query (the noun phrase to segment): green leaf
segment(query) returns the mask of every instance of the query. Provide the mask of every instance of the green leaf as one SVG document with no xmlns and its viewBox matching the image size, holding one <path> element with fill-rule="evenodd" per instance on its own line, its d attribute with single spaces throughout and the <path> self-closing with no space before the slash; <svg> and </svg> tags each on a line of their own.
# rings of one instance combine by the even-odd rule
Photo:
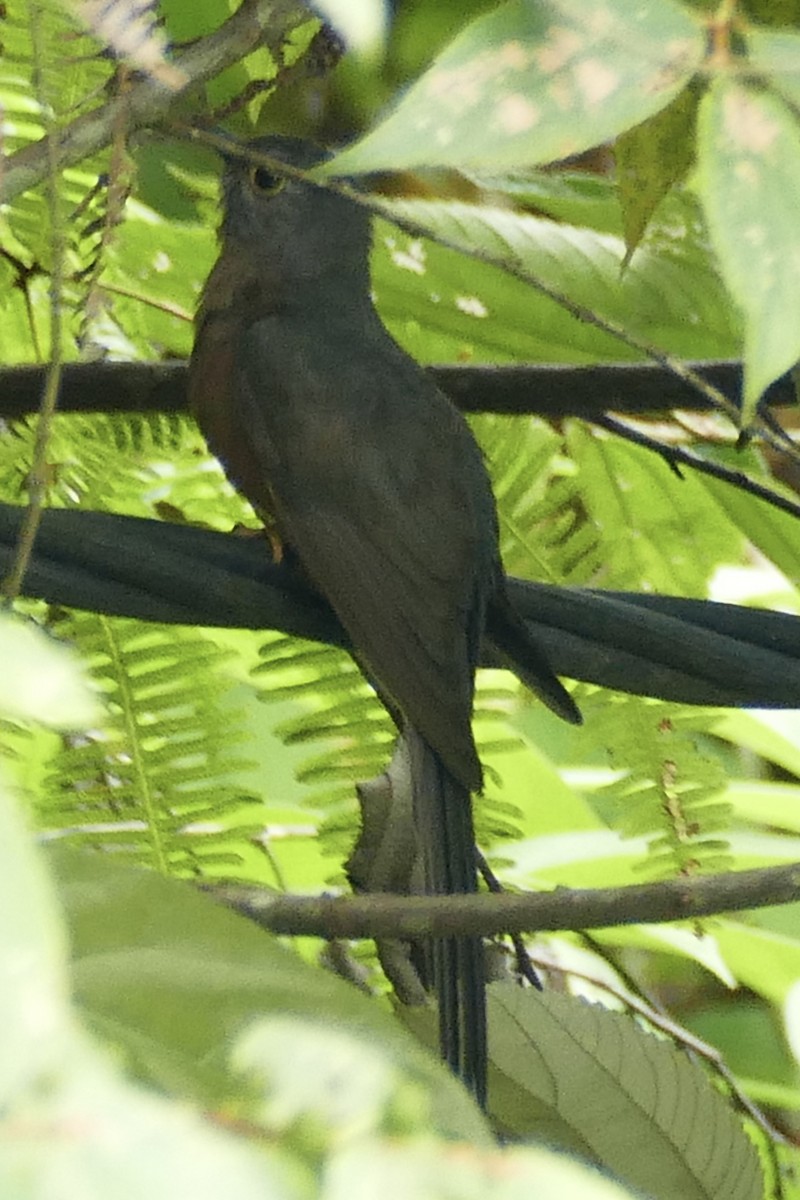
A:
<svg viewBox="0 0 800 1200">
<path fill-rule="evenodd" d="M 715 937 L 726 962 L 740 984 L 777 1005 L 784 1005 L 800 977 L 800 945 L 798 939 L 731 919 L 719 918 L 715 921 Z"/>
<path fill-rule="evenodd" d="M 658 205 L 673 185 L 684 178 L 693 160 L 694 152 L 693 135 L 699 96 L 695 88 L 686 87 L 671 103 L 647 120 L 622 134 L 616 141 L 614 153 L 629 259 L 638 245 L 649 221 Z"/>
<path fill-rule="evenodd" d="M 378 1195 L 384 1200 L 408 1200 L 412 1196 L 443 1200 L 514 1200 L 635 1200 L 634 1194 L 618 1183 L 581 1163 L 541 1147 L 516 1147 L 490 1151 L 464 1146 L 442 1147 L 420 1139 L 413 1143 L 372 1139 L 356 1142 L 334 1155 L 327 1166 L 321 1200 L 373 1200 Z"/>
<path fill-rule="evenodd" d="M 536 282 L 659 346 L 687 357 L 724 357 L 736 354 L 740 337 L 728 298 L 699 228 L 697 206 L 683 196 L 669 199 L 622 278 L 625 249 L 623 238 L 499 208 L 452 202 L 394 201 L 385 205 L 387 214 L 419 224 L 453 245 L 487 260 L 477 261 L 378 224 L 373 275 L 379 311 L 400 343 L 421 361 L 560 361 L 578 363 L 631 358 L 637 354 L 619 338 L 570 314 L 559 302 L 537 291 Z M 521 278 L 496 269 L 503 266 Z"/>
<path fill-rule="evenodd" d="M 620 236 L 623 231 L 617 188 L 609 179 L 576 170 L 560 170 L 533 169 L 507 172 L 501 175 L 485 172 L 462 172 L 464 176 L 485 194 L 485 202 L 490 202 L 490 193 L 499 193 L 510 200 L 514 207 L 570 225 L 587 227 L 599 232 Z"/>
<path fill-rule="evenodd" d="M 521 989 L 511 984 L 490 987 L 490 1025 L 493 1041 L 492 1065 L 503 1081 L 490 1074 L 490 1092 L 500 1097 L 503 1110 L 496 1113 L 504 1125 L 519 1135 L 533 1136 L 575 1148 L 654 1200 L 762 1200 L 761 1174 L 756 1152 L 730 1105 L 710 1084 L 703 1071 L 670 1043 L 643 1032 L 630 1018 L 566 996 Z"/>
<path fill-rule="evenodd" d="M 174 1200 L 178 1197 L 213 1200 L 224 1194 L 226 1200 L 307 1200 L 313 1193 L 301 1174 L 276 1148 L 258 1147 L 228 1133 L 184 1104 L 171 1103 L 128 1082 L 114 1064 L 79 1030 L 71 1031 L 42 1086 L 5 1114 L 0 1126 L 0 1195 L 18 1200 L 32 1200 L 53 1195 L 65 1200 L 102 1196 L 104 1200 Z"/>
<path fill-rule="evenodd" d="M 796 783 L 784 783 L 755 779 L 751 780 L 733 780 L 729 782 L 725 795 L 736 817 L 760 827 L 778 829 L 800 835 L 800 810 L 798 789 Z"/>
<path fill-rule="evenodd" d="M 697 185 L 725 281 L 745 317 L 745 374 L 742 421 L 744 427 L 752 420 L 756 405 L 765 388 L 800 359 L 800 325 L 796 319 L 797 280 L 800 275 L 800 224 L 797 219 L 797 197 L 800 192 L 800 130 L 794 112 L 780 97 L 732 78 L 715 80 L 700 106 L 698 124 L 698 162 Z"/>
<path fill-rule="evenodd" d="M 0 995 L 0 1110 L 5 1110 L 21 1090 L 36 1086 L 40 1073 L 46 1070 L 58 1051 L 68 1015 L 67 946 L 53 890 L 31 838 L 9 796 L 4 779 L 0 778 Z"/>
<path fill-rule="evenodd" d="M 800 38 L 797 33 L 786 30 L 773 31 L 752 27 L 747 32 L 747 55 L 748 65 L 763 74 L 771 89 L 782 94 L 791 105 L 800 105 Z M 771 8 L 775 6 L 775 0 L 769 0 Z M 797 21 L 799 13 L 792 18 Z"/>
<path fill-rule="evenodd" d="M 559 160 L 606 141 L 661 109 L 680 91 L 702 60 L 704 45 L 700 26 L 684 8 L 671 0 L 645 0 L 632 7 L 628 0 L 545 0 L 534 5 L 527 0 L 509 0 L 464 29 L 379 127 L 319 170 L 327 176 L 426 166 L 512 167 Z"/>
<path fill-rule="evenodd" d="M 428 1104 L 424 1089 L 405 1080 L 393 1055 L 380 1041 L 369 1042 L 334 1024 L 314 1023 L 293 1017 L 275 1016 L 255 1021 L 238 1041 L 233 1054 L 233 1065 L 256 1083 L 259 1117 L 272 1131 L 291 1135 L 292 1127 L 299 1121 L 313 1122 L 327 1142 L 335 1145 L 383 1131 L 396 1136 L 400 1134 L 425 1134 L 428 1129 Z"/>
<path fill-rule="evenodd" d="M 713 726 L 713 732 L 718 736 L 729 740 L 738 747 L 747 749 L 800 778 L 800 714 L 796 711 L 748 711 L 731 709 L 722 711 Z"/>
<path fill-rule="evenodd" d="M 41 859 L 7 795 L 0 790 L 0 1041 L 0 1195 L 19 1200 L 49 1195 L 63 1197 L 102 1196 L 107 1200 L 136 1200 L 145 1194 L 152 1200 L 188 1195 L 203 1200 L 223 1194 L 231 1200 L 290 1200 L 302 1196 L 275 1151 L 257 1151 L 215 1128 L 185 1105 L 172 1105 L 130 1084 L 74 1022 L 68 1003 L 67 944 L 53 889 Z"/>
<path fill-rule="evenodd" d="M 3 664 L 3 677 L 0 692 L 0 714 L 6 717 L 34 721 L 62 730 L 81 730 L 103 721 L 103 707 L 97 695 L 88 685 L 77 656 L 69 645 L 58 641 L 32 622 L 0 611 L 0 660 Z"/>
<path fill-rule="evenodd" d="M 795 517 L 774 507 L 763 500 L 725 482 L 708 476 L 702 476 L 702 485 L 710 495 L 716 499 L 720 508 L 761 553 L 771 560 L 794 586 L 800 585 L 800 525 Z M 716 459 L 734 470 L 744 470 L 776 491 L 793 499 L 792 493 L 764 471 L 757 459 L 747 457 L 739 451 L 717 453 Z"/>
<path fill-rule="evenodd" d="M 464 1090 L 435 1059 L 409 1038 L 389 1014 L 352 986 L 321 969 L 311 968 L 272 936 L 187 885 L 92 855 L 56 850 L 51 858 L 59 879 L 75 954 L 74 973 L 76 996 L 85 1013 L 137 1062 L 141 1071 L 165 1087 L 213 1105 L 241 1099 L 241 1084 L 228 1065 L 231 1039 L 257 1017 L 292 1017 L 309 1023 L 312 1038 L 333 1025 L 364 1043 L 377 1043 L 398 1071 L 430 1093 L 431 1125 L 444 1134 L 483 1141 L 487 1135 L 481 1116 Z"/>
</svg>

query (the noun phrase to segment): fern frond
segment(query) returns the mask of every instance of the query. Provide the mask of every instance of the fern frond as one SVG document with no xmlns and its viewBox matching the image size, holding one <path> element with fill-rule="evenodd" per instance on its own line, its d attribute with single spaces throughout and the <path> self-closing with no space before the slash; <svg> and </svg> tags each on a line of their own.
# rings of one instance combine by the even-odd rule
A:
<svg viewBox="0 0 800 1200">
<path fill-rule="evenodd" d="M 384 772 L 396 739 L 396 726 L 348 653 L 276 633 L 260 650 L 260 662 L 253 672 L 263 700 L 274 702 L 290 699 L 304 703 L 305 712 L 279 724 L 273 732 L 288 746 L 327 742 L 330 748 L 310 755 L 296 769 L 296 778 L 309 788 L 308 804 L 327 813 L 320 833 L 327 852 L 342 857 L 349 851 L 359 823 L 355 786 Z M 496 673 L 477 682 L 475 709 L 480 753 L 500 754 L 519 747 L 521 739 L 512 732 L 506 720 L 517 694 L 513 689 L 499 686 Z M 483 795 L 476 802 L 476 824 L 479 839 L 490 841 L 519 836 L 512 817 L 517 810 L 492 796 Z M 491 729 L 493 737 L 479 736 Z"/>
<path fill-rule="evenodd" d="M 523 577 L 559 583 L 585 583 L 599 575 L 602 563 L 602 541 L 600 529 L 587 518 L 574 467 L 564 455 L 562 438 L 544 421 L 528 417 L 483 416 L 475 422 L 475 430 L 485 454 L 497 501 L 503 561 L 507 571 Z"/>
<path fill-rule="evenodd" d="M 706 598 L 710 579 L 719 564 L 742 563 L 746 544 L 742 534 L 696 475 L 679 476 L 649 451 L 573 420 L 566 424 L 566 447 L 576 467 L 581 501 L 590 524 L 596 529 L 605 586 Z"/>
<path fill-rule="evenodd" d="M 355 828 L 355 783 L 381 773 L 389 756 L 395 733 L 391 719 L 349 655 L 344 651 L 275 633 L 261 648 L 259 665 L 253 671 L 262 699 L 276 701 L 290 698 L 302 701 L 307 709 L 299 716 L 283 722 L 273 732 L 287 745 L 324 741 L 334 741 L 333 750 L 308 758 L 297 770 L 297 778 L 316 788 L 309 796 L 309 804 L 328 810 L 345 802 L 352 810 Z"/>
<path fill-rule="evenodd" d="M 251 508 L 225 481 L 220 467 L 210 456 L 193 420 L 176 414 L 69 414 L 58 414 L 53 421 L 48 456 L 52 480 L 48 492 L 48 505 L 55 507 L 82 505 L 98 510 L 153 516 L 160 504 L 167 503 L 184 513 L 187 520 L 211 522 L 222 528 L 254 519 Z M 24 501 L 33 452 L 36 418 L 16 422 L 0 435 L 0 497 L 13 504 Z"/>
<path fill-rule="evenodd" d="M 719 799 L 728 781 L 722 764 L 699 746 L 699 737 L 711 731 L 715 713 L 710 710 L 689 709 L 630 697 L 614 697 L 613 701 L 604 700 L 602 707 L 593 703 L 590 724 L 593 738 L 605 747 L 612 766 L 622 771 L 620 778 L 592 793 L 591 803 L 622 837 L 648 837 L 648 857 L 638 868 L 652 879 L 730 868 L 727 840 L 719 836 L 730 826 L 731 804 Z"/>
<path fill-rule="evenodd" d="M 45 132 L 56 142 L 63 127 L 81 113 L 106 103 L 112 64 L 69 16 L 68 7 L 53 0 L 37 0 L 36 4 L 11 0 L 3 26 L 3 49 L 6 68 L 0 81 L 0 105 L 4 112 L 4 150 L 17 149 L 41 138 Z M 59 172 L 44 189 L 35 187 L 11 201 L 4 216 L 4 243 L 21 265 L 16 283 L 26 297 L 28 320 L 37 327 L 28 329 L 26 338 L 9 348 L 18 358 L 47 357 L 46 330 L 40 317 L 46 309 L 46 296 L 41 286 L 54 267 L 54 246 L 62 246 L 66 251 L 57 289 L 62 310 L 77 336 L 86 311 L 85 289 L 80 282 L 86 256 L 86 231 L 98 227 L 93 198 L 100 175 L 108 173 L 108 155 L 102 152 L 79 168 Z M 6 243 L 6 230 L 13 236 L 13 248 Z M 83 212 L 84 220 L 76 220 L 76 213 Z"/>
<path fill-rule="evenodd" d="M 104 731 L 64 740 L 45 782 L 38 812 L 40 824 L 80 844 L 115 846 L 165 874 L 197 874 L 237 859 L 231 848 L 231 824 L 247 798 L 232 778 L 253 765 L 241 757 L 235 747 L 246 738 L 242 716 L 226 702 L 234 682 L 223 670 L 231 654 L 198 633 L 76 612 L 60 621 L 57 629 L 78 644 L 93 679 L 107 698 L 110 720 Z M 196 828 L 199 822 L 212 822 L 203 832 Z"/>
<path fill-rule="evenodd" d="M 67 6 L 57 0 L 38 0 L 35 6 L 25 0 L 8 0 L 2 28 L 5 69 L 0 87 L 0 98 L 10 118 L 4 134 L 8 150 L 42 137 L 43 127 L 31 102 L 32 80 L 36 76 L 38 105 L 47 104 L 58 117 L 74 118 L 84 109 L 102 105 L 105 101 L 103 89 L 112 71 L 112 63 L 98 52 L 97 43 L 83 32 L 70 17 Z"/>
</svg>

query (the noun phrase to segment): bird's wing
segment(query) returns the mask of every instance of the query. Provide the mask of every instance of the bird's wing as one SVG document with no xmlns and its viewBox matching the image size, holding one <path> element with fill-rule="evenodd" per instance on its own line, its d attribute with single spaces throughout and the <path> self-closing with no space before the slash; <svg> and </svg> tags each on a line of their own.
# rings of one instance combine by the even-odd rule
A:
<svg viewBox="0 0 800 1200">
<path fill-rule="evenodd" d="M 496 555 L 493 499 L 478 448 L 459 414 L 381 329 L 366 347 L 325 335 L 312 344 L 305 322 L 292 321 L 265 318 L 248 328 L 237 356 L 239 414 L 274 493 L 282 532 L 308 574 L 333 605 L 366 667 L 455 775 L 471 789 L 480 785 L 480 770 L 470 729 L 474 671 L 486 604 L 495 582 Z"/>
</svg>

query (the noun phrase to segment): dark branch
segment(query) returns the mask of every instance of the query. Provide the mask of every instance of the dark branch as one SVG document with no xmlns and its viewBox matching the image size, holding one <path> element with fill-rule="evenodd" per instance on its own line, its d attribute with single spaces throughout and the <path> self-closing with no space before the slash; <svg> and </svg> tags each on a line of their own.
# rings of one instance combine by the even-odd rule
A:
<svg viewBox="0 0 800 1200">
<path fill-rule="evenodd" d="M 531 414 L 555 418 L 578 416 L 593 420 L 609 411 L 631 415 L 668 412 L 678 407 L 704 411 L 715 407 L 683 380 L 653 363 L 616 363 L 578 367 L 560 364 L 528 364 L 517 366 L 484 366 L 438 365 L 427 368 L 437 383 L 463 411 L 514 415 Z M 178 412 L 186 410 L 186 362 L 151 363 L 90 362 L 65 364 L 59 408 L 64 412 Z M 0 369 L 0 415 L 11 420 L 37 411 L 41 394 L 43 369 L 37 365 Z M 688 364 L 736 404 L 741 394 L 742 364 L 733 360 Z M 773 406 L 795 404 L 794 384 L 788 374 L 769 388 L 764 400 Z"/>
<path fill-rule="evenodd" d="M 268 541 L 150 520 L 84 511 L 46 511 L 25 585 L 27 595 L 76 608 L 160 622 L 279 630 L 324 642 L 346 646 L 344 633 L 330 608 L 296 572 L 270 561 Z M 684 703 L 800 707 L 800 619 L 790 615 L 691 599 L 551 586 L 511 579 L 508 586 L 515 604 L 559 674 L 628 692 Z M 0 572 L 6 569 L 16 543 L 23 509 L 0 505 Z"/>
<path fill-rule="evenodd" d="M 277 934 L 345 938 L 406 938 L 478 935 L 487 937 L 505 933 L 595 929 L 634 924 L 684 921 L 722 913 L 784 904 L 800 900 L 800 862 L 784 866 L 624 887 L 596 889 L 559 889 L 545 894 L 489 895 L 430 898 L 386 895 L 363 897 L 288 897 L 240 884 L 203 884 L 213 897 Z"/>
</svg>

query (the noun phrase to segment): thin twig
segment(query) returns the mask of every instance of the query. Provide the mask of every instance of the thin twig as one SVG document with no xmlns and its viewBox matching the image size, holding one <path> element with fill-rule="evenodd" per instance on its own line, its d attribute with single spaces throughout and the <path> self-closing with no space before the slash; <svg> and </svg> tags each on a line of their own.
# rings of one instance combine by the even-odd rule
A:
<svg viewBox="0 0 800 1200">
<path fill-rule="evenodd" d="M 47 485 L 47 451 L 52 423 L 58 401 L 63 353 L 62 297 L 65 259 L 64 226 L 60 209 L 59 176 L 57 151 L 58 133 L 57 121 L 46 101 L 43 65 L 45 53 L 42 28 L 43 10 L 39 4 L 32 4 L 30 18 L 34 59 L 34 89 L 47 125 L 48 169 L 46 191 L 51 229 L 52 264 L 49 293 L 50 329 L 49 359 L 35 437 L 32 465 L 28 485 L 29 499 L 11 567 L 0 588 L 3 598 L 10 602 L 19 596 L 32 555 L 43 511 Z"/>
<path fill-rule="evenodd" d="M 189 323 L 193 321 L 193 314 L 181 306 L 170 302 L 149 297 L 135 290 L 116 284 L 110 284 L 102 280 L 98 285 L 101 290 L 110 294 L 131 299 L 151 308 Z"/>
<path fill-rule="evenodd" d="M 794 517 L 800 518 L 800 503 L 787 498 L 770 488 L 759 483 L 743 473 L 706 459 L 690 450 L 665 444 L 613 417 L 606 415 L 591 416 L 590 423 L 619 436 L 632 443 L 656 453 L 681 477 L 680 466 L 686 466 L 727 483 L 762 500 L 773 507 Z"/>
<path fill-rule="evenodd" d="M 537 990 L 542 991 L 542 983 L 534 967 L 524 939 L 520 933 L 511 933 L 510 936 L 513 947 L 518 974 Z M 503 894 L 505 890 L 489 865 L 485 857 L 480 851 L 476 850 L 479 873 L 491 894 Z"/>
<path fill-rule="evenodd" d="M 212 78 L 260 46 L 277 52 L 292 29 L 309 19 L 309 12 L 299 0 L 243 0 L 236 11 L 218 28 L 194 42 L 183 53 L 174 55 L 174 61 L 189 81 L 186 88 L 177 93 L 172 92 L 157 81 L 147 77 L 135 84 L 123 101 L 118 97 L 106 99 L 94 109 L 81 115 L 61 129 L 57 147 L 49 146 L 46 137 L 19 150 L 5 159 L 0 186 L 0 200 L 6 202 L 40 183 L 49 172 L 49 164 L 54 154 L 59 168 L 71 166 L 97 153 L 111 141 L 119 109 L 123 102 L 128 106 L 131 130 L 158 124 L 174 106 L 180 105 L 187 90 Z"/>
</svg>

